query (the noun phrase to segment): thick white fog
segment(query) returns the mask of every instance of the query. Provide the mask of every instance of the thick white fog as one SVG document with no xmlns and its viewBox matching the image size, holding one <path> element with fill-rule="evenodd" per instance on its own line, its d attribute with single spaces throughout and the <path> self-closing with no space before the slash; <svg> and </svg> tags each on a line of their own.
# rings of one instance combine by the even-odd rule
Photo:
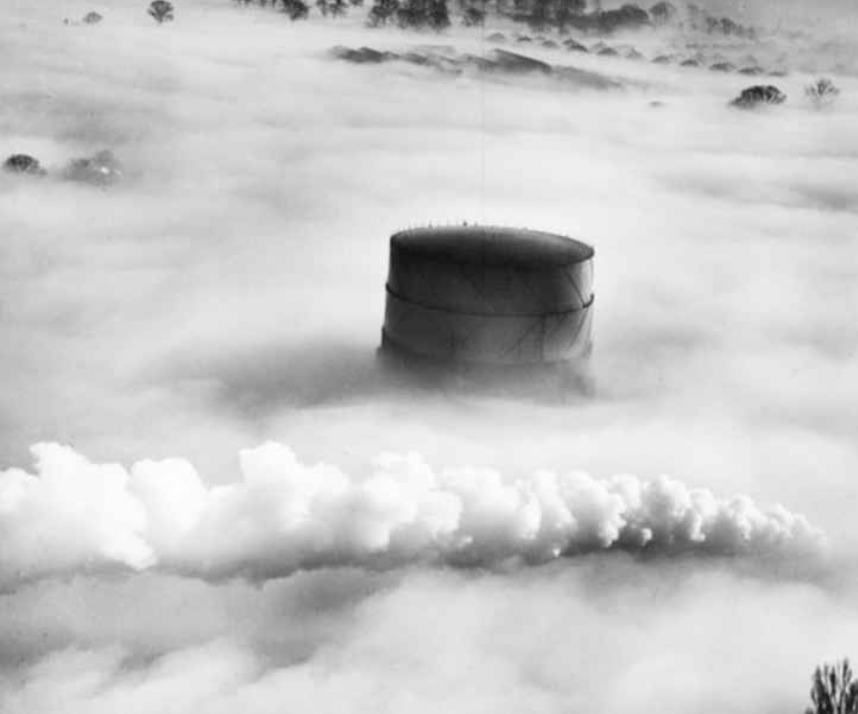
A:
<svg viewBox="0 0 858 714">
<path fill-rule="evenodd" d="M 777 3 L 710 3 L 766 28 L 756 44 L 651 30 L 607 40 L 645 53 L 758 63 L 788 76 L 758 78 L 526 46 L 526 54 L 621 84 L 620 89 L 593 90 L 574 78 L 465 73 L 457 76 L 402 62 L 357 65 L 332 56 L 334 45 L 407 51 L 418 45 L 450 45 L 449 53 L 489 54 L 483 34 L 522 30 L 501 24 L 434 35 L 363 28 L 363 14 L 293 23 L 279 13 L 220 0 L 180 0 L 172 23 L 157 27 L 138 0 L 33 2 L 10 0 L 0 15 L 0 159 L 22 152 L 39 158 L 47 176 L 0 174 L 0 711 L 13 713 L 188 712 L 683 712 L 802 712 L 814 665 L 858 652 L 858 525 L 858 439 L 858 197 L 858 10 L 854 3 Z M 555 230 L 595 246 L 595 343 L 588 390 L 479 391 L 458 379 L 429 386 L 386 373 L 375 360 L 382 320 L 389 234 L 402 226 L 463 220 Z M 123 180 L 104 188 L 63 178 L 66 162 L 109 148 L 122 164 Z M 776 84 L 790 97 L 785 104 L 748 112 L 726 106 L 743 88 L 759 82 Z M 838 102 L 819 110 L 804 97 L 804 87 L 822 74 L 842 88 Z M 105 15 L 98 25 L 63 24 L 92 10 Z"/>
</svg>

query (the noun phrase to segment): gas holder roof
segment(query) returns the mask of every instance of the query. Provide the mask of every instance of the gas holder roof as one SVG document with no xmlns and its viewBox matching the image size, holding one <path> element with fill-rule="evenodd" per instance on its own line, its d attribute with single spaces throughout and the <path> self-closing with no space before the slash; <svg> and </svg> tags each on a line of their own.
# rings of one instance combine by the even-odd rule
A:
<svg viewBox="0 0 858 714">
<path fill-rule="evenodd" d="M 434 262 L 462 263 L 501 266 L 520 269 L 548 268 L 576 264 L 593 258 L 594 250 L 591 246 L 573 239 L 550 233 L 535 230 L 488 226 L 454 226 L 408 229 L 394 234 L 391 238 L 391 248 Z"/>
</svg>

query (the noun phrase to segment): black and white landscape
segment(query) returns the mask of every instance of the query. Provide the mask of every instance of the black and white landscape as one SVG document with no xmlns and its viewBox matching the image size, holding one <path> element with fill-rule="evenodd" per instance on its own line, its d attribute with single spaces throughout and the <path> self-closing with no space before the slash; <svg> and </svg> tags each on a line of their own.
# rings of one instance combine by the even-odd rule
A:
<svg viewBox="0 0 858 714">
<path fill-rule="evenodd" d="M 226 0 L 175 0 L 170 17 L 138 0 L 5 0 L 0 21 L 0 383 L 0 712 L 11 714 L 525 713 L 799 714 L 807 708 L 814 667 L 858 654 L 858 46 L 858 8 L 852 2 L 704 2 L 637 17 L 605 1 L 602 16 L 575 3 L 558 31 L 555 4 L 501 3 L 449 5 L 449 24 L 350 4 L 340 9 Z M 413 379 L 378 360 L 390 234 L 405 227 L 464 223 L 530 227 L 572 236 L 595 247 L 594 350 L 582 380 L 523 388 L 512 378 L 485 390 L 458 372 L 439 380 Z"/>
</svg>

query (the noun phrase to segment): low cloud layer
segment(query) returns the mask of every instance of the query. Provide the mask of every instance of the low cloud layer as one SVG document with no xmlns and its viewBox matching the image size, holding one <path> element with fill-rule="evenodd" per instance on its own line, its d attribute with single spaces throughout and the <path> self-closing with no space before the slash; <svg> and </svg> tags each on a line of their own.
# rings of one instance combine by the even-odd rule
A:
<svg viewBox="0 0 858 714">
<path fill-rule="evenodd" d="M 329 712 L 336 714 L 452 711 L 458 714 L 493 714 L 499 711 L 526 711 L 538 714 L 578 711 L 606 714 L 627 711 L 677 714 L 801 712 L 808 702 L 809 674 L 817 661 L 846 653 L 858 634 L 854 590 L 835 595 L 813 584 L 746 577 L 713 560 L 691 569 L 681 562 L 664 562 L 656 567 L 619 556 L 585 558 L 499 574 L 413 569 L 394 578 L 361 572 L 317 571 L 256 587 L 239 581 L 217 584 L 145 573 L 108 582 L 82 578 L 63 584 L 48 580 L 11 595 L 0 595 L 0 605 L 19 625 L 3 627 L 0 653 L 17 644 L 15 666 L 0 671 L 0 709 L 6 714 L 148 714 L 152 712 L 230 714 L 239 711 L 261 714 Z"/>
<path fill-rule="evenodd" d="M 810 671 L 819 662 L 856 653 L 858 450 L 856 199 L 858 159 L 855 9 L 840 2 L 705 2 L 707 10 L 763 27 L 759 43 L 668 29 L 606 39 L 623 52 L 674 56 L 672 66 L 508 42 L 507 48 L 620 81 L 626 89 L 609 92 L 529 77 L 452 76 L 401 62 L 359 66 L 330 57 L 334 45 L 483 56 L 494 47 L 481 37 L 523 29 L 501 21 L 481 31 L 456 25 L 442 36 L 363 28 L 362 10 L 293 24 L 279 13 L 226 0 L 176 0 L 176 21 L 160 28 L 145 13 L 146 0 L 19 2 L 0 11 L 0 153 L 37 156 L 48 176 L 0 175 L 0 635 L 0 710 L 5 714 L 247 714 L 560 713 L 779 714 L 804 710 Z M 596 306 L 592 388 L 586 393 L 470 390 L 455 377 L 436 388 L 393 377 L 373 360 L 383 316 L 388 235 L 405 225 L 464 220 L 557 230 L 596 247 Z M 110 149 L 123 166 L 122 180 L 105 188 L 59 179 L 69 160 Z M 757 81 L 774 82 L 790 97 L 784 106 L 738 113 L 727 103 Z M 705 65 L 721 58 L 790 73 L 785 77 L 751 77 L 676 64 L 699 55 Z M 837 102 L 820 110 L 803 95 L 818 73 L 829 74 L 842 91 Z M 92 9 L 105 16 L 97 26 L 64 26 Z"/>
<path fill-rule="evenodd" d="M 493 567 L 508 561 L 543 563 L 560 557 L 612 550 L 639 554 L 790 557 L 819 555 L 823 535 L 803 517 L 780 506 L 762 508 L 746 495 L 723 498 L 667 477 L 648 480 L 626 475 L 598 481 L 585 473 L 539 471 L 520 479 L 506 479 L 495 470 L 473 468 L 434 470 L 418 454 L 379 456 L 366 478 L 351 477 L 333 465 L 303 465 L 286 445 L 270 443 L 240 453 L 241 480 L 210 487 L 187 460 L 139 461 L 128 470 L 117 464 L 95 464 L 68 447 L 45 443 L 34 446 L 35 474 L 14 468 L 0 473 L 0 536 L 5 544 L 0 559 L 0 580 L 8 586 L 19 580 L 120 567 L 136 571 L 157 568 L 204 578 L 242 576 L 255 580 L 282 577 L 301 569 L 346 566 L 380 569 L 423 563 L 441 563 L 469 567 Z"/>
</svg>

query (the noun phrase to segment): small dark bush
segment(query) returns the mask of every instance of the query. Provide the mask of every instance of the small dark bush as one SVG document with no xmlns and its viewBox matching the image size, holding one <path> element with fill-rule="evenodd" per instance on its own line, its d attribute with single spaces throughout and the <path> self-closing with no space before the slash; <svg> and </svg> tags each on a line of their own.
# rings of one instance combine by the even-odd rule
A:
<svg viewBox="0 0 858 714">
<path fill-rule="evenodd" d="M 153 0 L 148 9 L 147 12 L 159 25 L 165 22 L 174 20 L 174 8 L 172 4 L 166 0 Z"/>
<path fill-rule="evenodd" d="M 12 173 L 36 175 L 44 175 L 46 172 L 42 168 L 38 160 L 29 155 L 23 154 L 16 154 L 7 158 L 3 165 L 3 169 L 8 172 Z"/>
<path fill-rule="evenodd" d="M 740 108 L 751 108 L 766 104 L 781 104 L 786 101 L 787 95 L 778 88 L 772 85 L 756 85 L 743 90 L 739 97 L 731 102 L 732 106 Z"/>
<path fill-rule="evenodd" d="M 564 40 L 562 44 L 567 50 L 588 53 L 589 51 L 587 47 L 582 44 L 571 38 L 567 38 L 569 39 Z"/>
</svg>

